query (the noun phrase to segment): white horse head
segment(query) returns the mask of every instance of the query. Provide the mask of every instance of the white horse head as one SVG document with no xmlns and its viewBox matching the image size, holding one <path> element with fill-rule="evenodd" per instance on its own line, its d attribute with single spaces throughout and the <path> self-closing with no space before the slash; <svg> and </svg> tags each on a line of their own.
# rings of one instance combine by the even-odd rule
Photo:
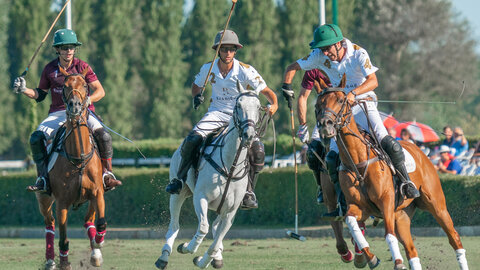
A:
<svg viewBox="0 0 480 270">
<path fill-rule="evenodd" d="M 237 79 L 237 87 L 240 94 L 239 95 L 236 100 L 236 103 L 233 114 L 233 120 L 236 127 L 239 131 L 239 135 L 242 139 L 245 145 L 250 145 L 256 134 L 256 126 L 260 116 L 260 112 L 261 106 L 258 96 L 255 92 L 251 91 L 245 90 Z"/>
</svg>

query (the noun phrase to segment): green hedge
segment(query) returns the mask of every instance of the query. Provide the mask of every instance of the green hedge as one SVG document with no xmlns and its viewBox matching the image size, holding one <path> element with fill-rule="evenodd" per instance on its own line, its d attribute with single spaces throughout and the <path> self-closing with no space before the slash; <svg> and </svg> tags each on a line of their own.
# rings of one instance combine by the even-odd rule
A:
<svg viewBox="0 0 480 270">
<path fill-rule="evenodd" d="M 140 158 L 141 156 L 135 146 L 136 145 L 145 156 L 150 158 L 164 156 L 172 156 L 175 151 L 181 143 L 183 139 L 159 138 L 160 139 L 135 141 L 135 144 L 125 141 L 116 141 L 113 143 L 114 151 L 114 158 Z M 276 137 L 276 156 L 291 155 L 293 152 L 291 135 L 281 134 Z M 273 138 L 261 140 L 265 146 L 266 155 L 273 155 L 274 146 L 273 142 Z M 296 151 L 300 150 L 303 144 L 296 138 Z"/>
<path fill-rule="evenodd" d="M 116 176 L 123 180 L 124 185 L 111 192 L 106 193 L 106 217 L 109 224 L 116 227 L 127 226 L 162 226 L 168 224 L 169 214 L 168 208 L 169 196 L 164 190 L 168 177 L 168 169 L 164 168 L 152 169 L 116 169 Z M 292 167 L 279 169 L 266 169 L 261 173 L 256 191 L 259 202 L 259 209 L 248 211 L 238 211 L 235 221 L 235 225 L 276 226 L 294 226 L 295 212 L 294 175 Z M 34 171 L 0 176 L 0 188 L 3 198 L 0 202 L 0 208 L 5 215 L 0 215 L 0 226 L 40 226 L 43 222 L 34 195 L 25 191 L 25 186 L 32 183 L 34 178 Z M 456 226 L 480 225 L 480 210 L 480 177 L 450 176 L 442 175 L 442 184 L 447 200 L 448 208 Z M 320 220 L 320 215 L 325 212 L 324 205 L 318 206 L 315 201 L 316 191 L 316 185 L 311 172 L 306 166 L 300 166 L 298 175 L 299 203 L 299 210 L 298 217 L 300 226 L 327 225 L 327 222 Z M 181 225 L 195 225 L 196 221 L 191 198 L 186 201 L 182 210 Z M 414 226 L 436 226 L 437 224 L 430 214 L 418 210 L 412 222 Z M 69 224 L 83 225 L 83 217 L 88 207 L 85 203 L 79 210 L 70 212 L 69 219 Z"/>
</svg>

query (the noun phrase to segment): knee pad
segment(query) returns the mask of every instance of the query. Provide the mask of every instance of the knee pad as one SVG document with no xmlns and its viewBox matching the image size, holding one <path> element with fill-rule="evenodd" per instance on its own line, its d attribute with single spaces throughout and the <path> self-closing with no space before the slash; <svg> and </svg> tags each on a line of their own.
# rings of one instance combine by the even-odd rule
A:
<svg viewBox="0 0 480 270">
<path fill-rule="evenodd" d="M 106 222 L 105 218 L 101 218 L 97 220 L 96 224 L 96 228 L 97 232 L 102 232 L 106 230 L 107 223 Z"/>
<path fill-rule="evenodd" d="M 383 138 L 381 142 L 381 146 L 389 156 L 391 159 L 394 166 L 397 164 L 403 164 L 405 157 L 403 152 L 402 147 L 398 141 L 394 138 L 388 135 L 387 136 Z"/>
<path fill-rule="evenodd" d="M 204 139 L 200 134 L 194 131 L 191 131 L 186 137 L 182 146 L 181 151 L 182 158 L 186 157 L 185 156 L 189 157 L 192 155 L 196 155 L 198 151 L 198 150 L 202 143 Z"/>
<path fill-rule="evenodd" d="M 249 158 L 250 164 L 255 173 L 259 173 L 263 168 L 265 163 L 265 152 L 263 143 L 259 140 L 254 140 L 250 148 L 249 154 Z"/>
<path fill-rule="evenodd" d="M 45 143 L 46 139 L 45 135 L 42 131 L 36 130 L 31 134 L 30 139 L 30 143 L 32 154 L 33 159 L 35 162 L 44 160 L 46 156 L 46 148 Z"/>
<path fill-rule="evenodd" d="M 325 160 L 327 165 L 328 172 L 332 182 L 334 183 L 338 182 L 338 167 L 340 164 L 339 154 L 334 151 L 329 151 L 327 155 Z"/>
<path fill-rule="evenodd" d="M 326 149 L 322 143 L 320 141 L 316 140 L 312 140 L 312 142 L 308 145 L 308 149 L 306 154 L 307 164 L 311 170 L 325 172 L 327 171 L 327 168 L 324 168 L 321 162 L 318 158 L 317 155 L 322 159 L 325 160 L 326 153 Z"/>
<path fill-rule="evenodd" d="M 93 132 L 93 135 L 98 145 L 101 158 L 104 159 L 108 159 L 113 157 L 112 137 L 111 136 L 104 128 L 99 128 Z"/>
</svg>

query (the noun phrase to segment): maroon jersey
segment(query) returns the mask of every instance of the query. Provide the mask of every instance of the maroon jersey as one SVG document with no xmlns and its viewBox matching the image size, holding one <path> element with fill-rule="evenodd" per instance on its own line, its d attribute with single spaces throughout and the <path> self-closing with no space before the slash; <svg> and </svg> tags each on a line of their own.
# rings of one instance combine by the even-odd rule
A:
<svg viewBox="0 0 480 270">
<path fill-rule="evenodd" d="M 59 65 L 59 60 L 57 58 L 46 65 L 42 73 L 38 88 L 43 89 L 49 89 L 50 91 L 52 102 L 50 106 L 49 113 L 56 112 L 56 111 L 65 110 L 65 106 L 62 97 L 62 93 L 65 76 L 60 73 L 58 65 Z M 98 80 L 96 75 L 91 68 L 87 63 L 77 58 L 74 58 L 72 64 L 72 65 L 65 71 L 70 74 L 80 73 L 86 68 L 89 70 L 85 77 L 87 84 Z M 92 103 L 89 107 L 90 111 L 94 111 L 94 107 Z M 90 95 L 90 88 L 88 88 L 88 95 Z"/>
<path fill-rule="evenodd" d="M 305 72 L 301 85 L 302 85 L 302 87 L 308 90 L 312 90 L 314 86 L 319 87 L 319 82 L 321 78 L 325 83 L 326 83 L 328 87 L 331 87 L 331 84 L 329 78 L 323 73 L 318 69 L 313 69 Z M 318 89 L 319 92 L 322 89 Z"/>
</svg>

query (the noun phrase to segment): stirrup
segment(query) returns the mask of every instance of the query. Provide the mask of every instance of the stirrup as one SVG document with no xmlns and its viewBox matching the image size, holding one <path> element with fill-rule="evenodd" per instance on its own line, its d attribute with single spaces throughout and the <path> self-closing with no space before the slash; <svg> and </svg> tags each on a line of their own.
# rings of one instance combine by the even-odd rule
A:
<svg viewBox="0 0 480 270">
<path fill-rule="evenodd" d="M 27 191 L 43 193 L 47 193 L 47 182 L 45 178 L 46 177 L 40 176 L 39 177 L 38 176 L 34 185 L 27 186 Z M 43 185 L 39 184 L 42 180 L 43 181 Z M 41 185 L 41 189 L 40 187 Z"/>
<path fill-rule="evenodd" d="M 117 179 L 114 174 L 110 171 L 107 171 L 103 173 L 102 178 L 103 186 L 105 190 L 105 191 L 114 190 L 116 186 L 122 185 L 121 181 L 117 180 Z M 112 180 L 110 181 L 118 182 L 120 182 L 115 185 L 110 187 L 106 185 L 105 181 L 107 178 L 111 178 Z"/>
<path fill-rule="evenodd" d="M 412 198 L 414 199 L 420 197 L 420 193 L 418 189 L 414 183 L 412 182 L 414 181 L 410 181 L 406 182 L 402 182 L 400 186 L 400 191 L 402 195 L 408 198 Z M 407 197 L 406 190 L 408 189 L 409 185 L 413 186 L 413 187 L 416 191 L 414 195 L 409 197 L 408 195 Z"/>
<path fill-rule="evenodd" d="M 242 200 L 240 207 L 241 210 L 245 210 L 254 209 L 258 208 L 258 204 L 255 193 L 250 191 L 246 191 L 246 192 L 243 199 Z M 250 205 L 245 203 L 246 200 L 252 202 Z"/>
</svg>

